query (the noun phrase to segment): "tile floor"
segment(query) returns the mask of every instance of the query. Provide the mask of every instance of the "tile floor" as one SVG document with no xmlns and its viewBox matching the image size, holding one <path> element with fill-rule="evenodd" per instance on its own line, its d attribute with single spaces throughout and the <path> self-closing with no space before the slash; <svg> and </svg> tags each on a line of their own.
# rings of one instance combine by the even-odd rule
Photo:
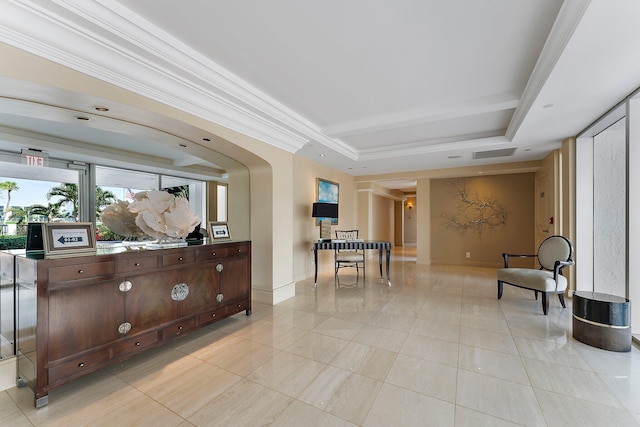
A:
<svg viewBox="0 0 640 427">
<path fill-rule="evenodd" d="M 392 258 L 392 288 L 380 283 L 375 260 L 368 266 L 366 284 L 361 278 L 354 288 L 355 274 L 345 271 L 337 289 L 330 272 L 321 276 L 316 290 L 309 279 L 297 285 L 297 297 L 273 307 L 254 303 L 252 317 L 239 314 L 176 341 L 52 391 L 49 406 L 35 411 L 30 390 L 13 388 L 0 393 L 0 426 L 387 426 L 485 426 L 529 425 L 614 426 L 640 425 L 640 351 L 636 345 L 630 353 L 614 353 L 596 349 L 571 339 L 571 306 L 563 310 L 553 298 L 549 316 L 543 316 L 531 292 L 507 286 L 502 301 L 496 301 L 495 269 L 442 266 L 415 266 L 415 249 L 395 249 Z"/>
</svg>

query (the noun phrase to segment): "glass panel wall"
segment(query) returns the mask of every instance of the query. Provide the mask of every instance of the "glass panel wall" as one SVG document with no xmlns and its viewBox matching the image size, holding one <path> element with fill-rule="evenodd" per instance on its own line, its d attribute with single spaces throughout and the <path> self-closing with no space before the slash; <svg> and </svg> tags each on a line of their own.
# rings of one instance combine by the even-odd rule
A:
<svg viewBox="0 0 640 427">
<path fill-rule="evenodd" d="M 580 291 L 595 291 L 629 298 L 632 304 L 640 300 L 640 283 L 636 278 L 640 276 L 640 265 L 636 260 L 640 258 L 640 170 L 637 166 L 640 162 L 640 90 L 637 90 L 578 136 L 576 150 L 576 263 L 577 273 L 576 288 Z M 631 333 L 638 337 L 640 330 L 640 310 L 631 310 Z"/>
<path fill-rule="evenodd" d="M 35 167 L 21 163 L 19 156 L 1 153 L 0 161 L 0 250 L 24 249 L 26 245 L 26 231 L 28 222 L 67 221 L 75 221 L 77 217 L 77 192 L 70 194 L 65 191 L 78 186 L 80 171 L 68 169 L 68 162 L 49 160 L 49 167 Z M 3 257 L 0 263 L 0 359 L 15 356 L 15 300 L 12 257 Z"/>
<path fill-rule="evenodd" d="M 623 118 L 593 137 L 594 160 L 593 173 L 593 232 L 594 246 L 593 261 L 594 291 L 613 295 L 626 296 L 626 185 L 627 178 L 626 169 L 626 119 Z"/>
</svg>

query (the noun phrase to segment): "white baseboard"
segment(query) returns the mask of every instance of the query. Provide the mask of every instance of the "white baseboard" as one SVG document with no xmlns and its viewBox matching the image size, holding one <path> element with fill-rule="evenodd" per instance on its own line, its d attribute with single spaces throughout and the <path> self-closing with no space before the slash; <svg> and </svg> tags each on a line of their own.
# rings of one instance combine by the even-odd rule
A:
<svg viewBox="0 0 640 427">
<path fill-rule="evenodd" d="M 0 359 L 0 391 L 6 390 L 16 386 L 17 364 L 16 366 L 17 357 L 9 357 L 11 358 Z"/>
</svg>

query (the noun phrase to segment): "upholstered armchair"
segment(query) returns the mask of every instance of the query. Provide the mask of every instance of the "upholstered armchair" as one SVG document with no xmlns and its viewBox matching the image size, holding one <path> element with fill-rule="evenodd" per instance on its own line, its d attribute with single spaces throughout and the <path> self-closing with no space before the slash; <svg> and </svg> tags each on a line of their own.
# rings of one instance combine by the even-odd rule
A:
<svg viewBox="0 0 640 427">
<path fill-rule="evenodd" d="M 563 308 L 565 308 L 564 293 L 567 287 L 567 279 L 562 274 L 562 269 L 573 264 L 573 247 L 570 241 L 563 236 L 555 235 L 544 240 L 539 247 L 536 255 L 524 255 L 503 253 L 504 268 L 497 270 L 497 283 L 498 299 L 502 299 L 503 291 L 503 283 L 534 291 L 536 301 L 539 291 L 542 295 L 542 307 L 544 315 L 548 315 L 550 294 L 557 294 Z M 537 258 L 540 269 L 520 268 L 509 268 L 509 257 L 528 258 Z"/>
</svg>

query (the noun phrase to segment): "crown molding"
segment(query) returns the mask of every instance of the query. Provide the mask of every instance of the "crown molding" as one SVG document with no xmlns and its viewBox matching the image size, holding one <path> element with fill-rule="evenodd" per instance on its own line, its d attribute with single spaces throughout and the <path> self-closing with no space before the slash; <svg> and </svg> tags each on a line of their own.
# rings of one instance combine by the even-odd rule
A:
<svg viewBox="0 0 640 427">
<path fill-rule="evenodd" d="M 371 160 L 411 156 L 415 156 L 425 154 L 473 148 L 496 147 L 511 143 L 503 136 L 505 132 L 499 131 L 482 135 L 478 134 L 473 136 L 473 139 L 466 139 L 460 140 L 460 137 L 416 142 L 402 146 L 395 145 L 392 151 L 385 147 L 375 148 L 365 150 L 361 150 L 359 160 Z"/>
<path fill-rule="evenodd" d="M 505 93 L 476 99 L 462 104 L 428 106 L 413 110 L 367 118 L 367 119 L 343 123 L 323 128 L 323 132 L 332 137 L 346 137 L 384 131 L 398 128 L 442 121 L 513 109 L 517 107 L 519 100 L 518 94 L 513 93 Z"/>
<path fill-rule="evenodd" d="M 0 41 L 109 83 L 249 136 L 281 149 L 294 153 L 313 140 L 353 160 L 357 160 L 358 153 L 341 141 L 329 137 L 313 124 L 150 23 L 115 1 L 53 0 L 43 3 L 30 0 L 18 2 L 0 2 Z"/>
<path fill-rule="evenodd" d="M 539 57 L 531 74 L 518 105 L 506 132 L 506 137 L 512 142 L 525 119 L 547 80 L 591 2 L 591 0 L 565 0 L 562 5 Z"/>
</svg>

